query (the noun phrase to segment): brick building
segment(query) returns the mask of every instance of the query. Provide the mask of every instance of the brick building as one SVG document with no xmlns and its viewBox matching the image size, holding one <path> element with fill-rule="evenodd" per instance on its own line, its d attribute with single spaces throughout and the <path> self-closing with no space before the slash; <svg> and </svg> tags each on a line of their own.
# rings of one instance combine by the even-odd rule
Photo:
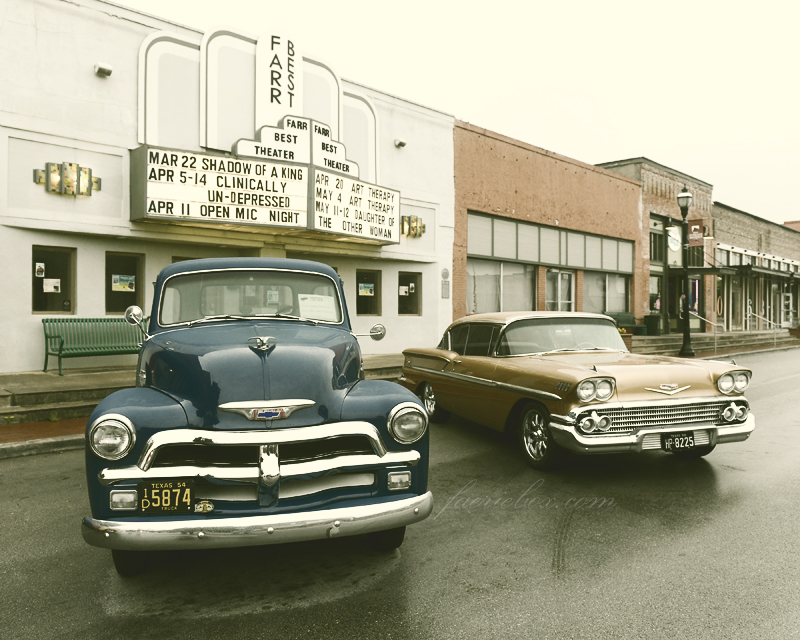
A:
<svg viewBox="0 0 800 640">
<path fill-rule="evenodd" d="M 659 317 L 659 330 L 663 333 L 682 331 L 679 310 L 680 297 L 682 293 L 683 255 L 681 248 L 681 231 L 682 219 L 676 196 L 685 186 L 693 196 L 687 219 L 701 225 L 704 231 L 704 246 L 692 248 L 689 259 L 693 271 L 690 277 L 690 303 L 696 314 L 705 315 L 707 311 L 706 299 L 713 300 L 711 291 L 716 269 L 709 257 L 713 257 L 713 240 L 709 237 L 712 217 L 712 185 L 703 181 L 645 158 L 641 157 L 597 165 L 637 180 L 641 182 L 643 218 L 641 241 L 644 253 L 644 276 L 648 284 L 648 295 L 641 313 Z M 704 323 L 696 317 L 691 317 L 692 330 L 704 330 Z"/>
<path fill-rule="evenodd" d="M 641 188 L 636 179 L 586 164 L 457 120 L 454 129 L 455 201 L 453 263 L 453 315 L 456 319 L 470 313 L 532 309 L 573 311 L 632 312 L 641 322 L 647 302 L 647 288 L 642 247 Z"/>
<path fill-rule="evenodd" d="M 729 331 L 748 331 L 768 329 L 774 327 L 797 327 L 798 282 L 800 278 L 800 231 L 785 225 L 775 223 L 715 201 L 712 208 L 716 263 L 733 271 L 729 274 L 719 274 L 715 279 L 715 302 L 713 311 L 717 321 Z"/>
<path fill-rule="evenodd" d="M 779 225 L 713 200 L 711 184 L 642 157 L 598 165 L 641 181 L 643 214 L 650 224 L 642 226 L 642 244 L 644 251 L 644 276 L 649 284 L 648 314 L 659 318 L 659 329 L 665 333 L 682 331 L 679 309 L 683 275 L 681 233 L 682 219 L 676 199 L 684 185 L 694 195 L 687 219 L 703 228 L 703 246 L 691 247 L 689 257 L 690 280 L 689 303 L 695 314 L 690 320 L 692 331 L 755 331 L 774 327 L 792 327 L 797 325 L 797 274 L 800 267 L 800 232 L 787 225 Z"/>
</svg>

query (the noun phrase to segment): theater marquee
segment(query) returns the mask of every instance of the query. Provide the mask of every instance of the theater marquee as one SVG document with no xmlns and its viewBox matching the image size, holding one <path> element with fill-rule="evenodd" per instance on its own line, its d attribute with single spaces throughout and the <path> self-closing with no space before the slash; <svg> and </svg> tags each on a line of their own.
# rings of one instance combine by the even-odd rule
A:
<svg viewBox="0 0 800 640">
<path fill-rule="evenodd" d="M 279 127 L 262 127 L 256 140 L 240 140 L 233 147 L 234 155 L 214 155 L 167 149 L 144 145 L 132 151 L 131 220 L 144 220 L 237 225 L 311 230 L 372 240 L 383 243 L 400 243 L 399 192 L 358 180 L 358 165 L 346 160 L 344 145 L 330 139 L 329 128 L 309 119 L 285 117 Z M 268 161 L 275 157 L 289 162 Z"/>
</svg>

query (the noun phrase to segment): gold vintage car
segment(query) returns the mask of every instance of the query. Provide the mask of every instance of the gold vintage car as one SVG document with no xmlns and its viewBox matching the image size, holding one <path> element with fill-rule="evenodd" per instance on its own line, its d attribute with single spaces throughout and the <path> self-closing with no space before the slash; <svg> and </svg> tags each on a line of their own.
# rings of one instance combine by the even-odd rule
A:
<svg viewBox="0 0 800 640">
<path fill-rule="evenodd" d="M 420 396 L 433 421 L 441 421 L 452 413 L 499 431 L 515 431 L 528 464 L 539 469 L 550 468 L 566 450 L 584 454 L 661 450 L 683 457 L 701 457 L 711 452 L 717 444 L 747 440 L 756 424 L 744 394 L 752 374 L 750 370 L 722 362 L 628 353 L 612 318 L 600 314 L 552 312 L 511 312 L 470 315 L 451 324 L 437 347 L 405 349 L 402 384 Z"/>
</svg>

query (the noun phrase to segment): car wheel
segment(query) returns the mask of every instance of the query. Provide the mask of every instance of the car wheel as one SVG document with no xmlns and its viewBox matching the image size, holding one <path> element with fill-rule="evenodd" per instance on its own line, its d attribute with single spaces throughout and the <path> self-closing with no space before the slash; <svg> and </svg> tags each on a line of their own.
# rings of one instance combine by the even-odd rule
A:
<svg viewBox="0 0 800 640">
<path fill-rule="evenodd" d="M 433 388 L 428 382 L 423 384 L 421 396 L 424 406 L 431 420 L 437 422 L 445 421 L 450 417 L 450 412 L 445 410 L 440 407 L 436 400 Z"/>
<path fill-rule="evenodd" d="M 534 404 L 529 404 L 523 408 L 519 419 L 518 432 L 519 442 L 528 465 L 539 470 L 544 470 L 552 468 L 562 456 L 563 450 L 554 442 L 548 426 L 549 416 L 545 410 Z"/>
<path fill-rule="evenodd" d="M 147 569 L 148 563 L 148 556 L 147 552 L 139 551 L 117 550 L 115 548 L 112 552 L 112 557 L 116 571 L 121 576 L 126 577 L 130 577 L 138 575 L 142 573 Z"/>
<path fill-rule="evenodd" d="M 404 539 L 406 527 L 402 526 L 397 528 L 375 532 L 368 534 L 368 544 L 373 550 L 381 552 L 390 552 L 400 547 Z"/>
<path fill-rule="evenodd" d="M 674 456 L 685 459 L 696 459 L 710 454 L 714 449 L 716 445 L 705 445 L 707 446 L 702 446 L 686 451 L 681 451 L 673 452 Z"/>
</svg>

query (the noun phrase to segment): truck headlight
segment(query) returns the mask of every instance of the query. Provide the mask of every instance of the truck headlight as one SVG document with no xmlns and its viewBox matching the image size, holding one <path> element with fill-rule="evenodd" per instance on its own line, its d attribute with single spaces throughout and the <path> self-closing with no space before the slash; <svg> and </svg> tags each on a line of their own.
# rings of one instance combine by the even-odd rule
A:
<svg viewBox="0 0 800 640">
<path fill-rule="evenodd" d="M 105 459 L 112 460 L 117 460 L 127 455 L 134 446 L 136 437 L 133 425 L 126 417 L 116 414 L 107 414 L 95 421 L 89 429 L 89 444 L 95 454 Z"/>
<path fill-rule="evenodd" d="M 426 430 L 428 421 L 426 412 L 418 405 L 414 403 L 409 402 L 402 403 L 394 407 L 389 415 L 387 422 L 389 432 L 396 441 L 402 444 L 410 444 L 415 442 L 422 438 Z"/>
</svg>

